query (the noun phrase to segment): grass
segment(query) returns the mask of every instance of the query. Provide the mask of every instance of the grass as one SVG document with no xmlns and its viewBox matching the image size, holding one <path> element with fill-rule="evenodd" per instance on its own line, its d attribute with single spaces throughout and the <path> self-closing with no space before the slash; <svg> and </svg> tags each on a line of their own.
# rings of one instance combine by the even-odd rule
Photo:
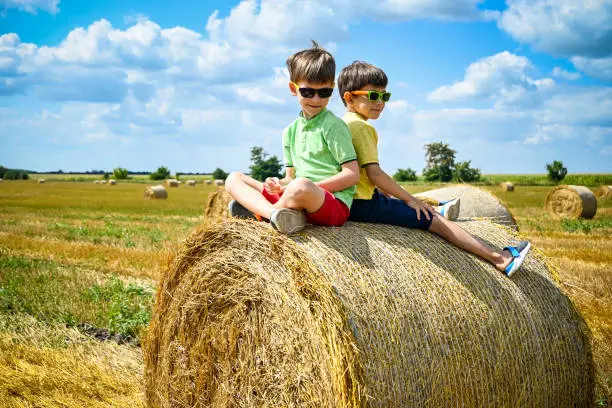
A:
<svg viewBox="0 0 612 408">
<path fill-rule="evenodd" d="M 180 243 L 196 225 L 202 223 L 207 196 L 216 187 L 202 184 L 169 189 L 168 200 L 144 200 L 143 195 L 146 180 L 120 181 L 117 186 L 98 185 L 88 182 L 57 181 L 49 175 L 36 175 L 48 181 L 40 185 L 33 180 L 0 183 L 0 402 L 7 407 L 103 406 L 108 407 L 143 406 L 142 373 L 143 365 L 138 340 L 149 319 L 155 285 L 168 251 Z M 598 212 L 593 220 L 553 220 L 543 210 L 545 196 L 551 187 L 537 175 L 519 176 L 514 180 L 507 175 L 486 176 L 490 185 L 480 185 L 504 202 L 513 214 L 522 233 L 549 256 L 559 271 L 560 286 L 579 308 L 593 332 L 593 352 L 598 374 L 597 406 L 609 406 L 612 386 L 612 273 L 612 200 L 598 202 Z M 577 175 L 585 182 L 563 181 L 581 185 L 611 184 L 610 175 Z M 406 189 L 414 193 L 444 186 L 421 183 L 406 183 Z M 515 192 L 503 192 L 495 179 L 515 181 Z M 524 186 L 523 182 L 537 185 Z"/>
</svg>

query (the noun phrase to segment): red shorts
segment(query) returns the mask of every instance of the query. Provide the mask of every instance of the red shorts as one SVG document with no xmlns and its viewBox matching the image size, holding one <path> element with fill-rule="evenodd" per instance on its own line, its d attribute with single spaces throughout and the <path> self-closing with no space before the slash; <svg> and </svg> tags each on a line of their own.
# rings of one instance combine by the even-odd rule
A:
<svg viewBox="0 0 612 408">
<path fill-rule="evenodd" d="M 324 190 L 325 194 L 324 202 L 320 209 L 313 213 L 306 212 L 306 218 L 309 223 L 314 225 L 331 226 L 342 226 L 347 221 L 350 211 L 347 205 L 343 202 L 335 197 L 333 194 L 326 190 Z M 270 194 L 264 189 L 262 194 L 270 203 L 274 204 L 279 200 L 282 194 Z"/>
</svg>

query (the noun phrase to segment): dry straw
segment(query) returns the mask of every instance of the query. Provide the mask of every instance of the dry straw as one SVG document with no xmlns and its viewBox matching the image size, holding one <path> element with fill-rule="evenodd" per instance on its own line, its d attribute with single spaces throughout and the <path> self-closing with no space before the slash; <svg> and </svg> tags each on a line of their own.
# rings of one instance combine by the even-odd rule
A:
<svg viewBox="0 0 612 408">
<path fill-rule="evenodd" d="M 194 180 L 187 180 L 186 183 L 186 185 L 190 186 L 194 186 L 196 185 L 196 181 Z"/>
<path fill-rule="evenodd" d="M 38 179 L 38 183 L 40 184 L 44 184 L 45 183 L 45 179 Z"/>
<path fill-rule="evenodd" d="M 111 185 L 115 185 L 117 184 L 116 180 L 112 179 L 108 181 L 108 184 Z"/>
<path fill-rule="evenodd" d="M 547 195 L 545 201 L 545 207 L 548 213 L 554 218 L 565 218 L 576 219 L 581 218 L 590 219 L 595 216 L 597 209 L 597 201 L 592 191 L 588 188 L 583 186 L 567 185 L 561 185 L 552 189 Z"/>
<path fill-rule="evenodd" d="M 494 196 L 486 191 L 478 188 L 466 185 L 458 185 L 449 187 L 437 189 L 419 193 L 414 196 L 421 198 L 426 197 L 430 199 L 430 204 L 436 205 L 440 201 L 446 201 L 458 197 L 461 199 L 459 220 L 465 220 L 484 219 L 518 230 L 517 224 L 512 215 L 503 203 Z"/>
<path fill-rule="evenodd" d="M 150 186 L 146 189 L 144 193 L 144 197 L 148 199 L 167 199 L 168 195 L 166 190 L 164 186 L 162 185 L 158 185 L 156 186 Z"/>
<path fill-rule="evenodd" d="M 179 185 L 179 184 L 178 180 L 174 179 L 169 179 L 165 181 L 166 186 L 169 187 L 178 187 Z"/>
<path fill-rule="evenodd" d="M 215 180 L 214 181 L 215 185 L 218 186 L 223 186 L 224 184 L 224 180 L 217 179 Z"/>
<path fill-rule="evenodd" d="M 508 181 L 500 183 L 500 187 L 501 187 L 503 191 L 512 192 L 514 191 L 514 184 L 511 182 Z"/>
<path fill-rule="evenodd" d="M 208 200 L 205 210 L 205 220 L 209 222 L 212 221 L 225 219 L 229 217 L 228 206 L 232 198 L 226 191 L 223 187 L 218 187 L 216 191 L 209 193 Z"/>
<path fill-rule="evenodd" d="M 172 256 L 158 286 L 155 308 L 144 346 L 147 404 L 155 407 L 593 407 L 594 376 L 588 329 L 574 307 L 554 282 L 543 257 L 535 252 L 528 257 L 521 271 L 510 280 L 489 265 L 427 232 L 383 225 L 349 223 L 341 228 L 310 227 L 291 238 L 277 233 L 268 224 L 232 219 L 199 227 Z M 511 230 L 487 221 L 468 221 L 463 227 L 498 248 L 517 238 Z"/>
<path fill-rule="evenodd" d="M 212 184 L 212 180 L 208 179 L 206 181 L 205 179 L 205 184 L 210 185 Z"/>
<path fill-rule="evenodd" d="M 596 189 L 595 194 L 596 198 L 599 199 L 612 199 L 612 186 L 601 186 Z"/>
</svg>

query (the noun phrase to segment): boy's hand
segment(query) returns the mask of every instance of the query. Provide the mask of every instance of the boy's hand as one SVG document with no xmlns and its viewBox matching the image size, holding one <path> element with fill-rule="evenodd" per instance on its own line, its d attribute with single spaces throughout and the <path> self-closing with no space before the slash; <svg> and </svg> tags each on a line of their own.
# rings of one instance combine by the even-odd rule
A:
<svg viewBox="0 0 612 408">
<path fill-rule="evenodd" d="M 284 190 L 283 186 L 279 183 L 279 179 L 276 177 L 268 177 L 264 182 L 264 187 L 268 193 L 273 194 L 279 194 Z"/>
<path fill-rule="evenodd" d="M 435 209 L 430 205 L 414 197 L 413 197 L 405 203 L 416 211 L 417 219 L 420 220 L 421 212 L 422 212 L 428 221 L 435 213 Z"/>
</svg>

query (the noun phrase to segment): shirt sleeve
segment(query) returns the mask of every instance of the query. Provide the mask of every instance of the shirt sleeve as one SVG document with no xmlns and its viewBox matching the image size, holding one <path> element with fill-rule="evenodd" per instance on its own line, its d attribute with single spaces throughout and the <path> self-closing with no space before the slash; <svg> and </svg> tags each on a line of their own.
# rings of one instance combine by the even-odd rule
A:
<svg viewBox="0 0 612 408">
<path fill-rule="evenodd" d="M 349 125 L 352 138 L 352 142 L 354 146 L 356 153 L 359 166 L 363 167 L 368 164 L 379 163 L 377 144 L 378 139 L 376 131 L 373 127 L 358 122 L 354 122 Z"/>
<path fill-rule="evenodd" d="M 284 129 L 282 137 L 282 141 L 283 153 L 284 159 L 283 157 L 285 167 L 293 167 L 293 162 L 291 154 L 291 136 L 290 134 L 291 130 L 291 126 L 289 126 Z"/>
<path fill-rule="evenodd" d="M 343 164 L 351 161 L 356 160 L 357 156 L 354 149 L 350 132 L 348 128 L 344 122 L 338 120 L 338 123 L 333 126 L 325 136 L 325 140 L 332 155 L 339 164 Z"/>
</svg>

